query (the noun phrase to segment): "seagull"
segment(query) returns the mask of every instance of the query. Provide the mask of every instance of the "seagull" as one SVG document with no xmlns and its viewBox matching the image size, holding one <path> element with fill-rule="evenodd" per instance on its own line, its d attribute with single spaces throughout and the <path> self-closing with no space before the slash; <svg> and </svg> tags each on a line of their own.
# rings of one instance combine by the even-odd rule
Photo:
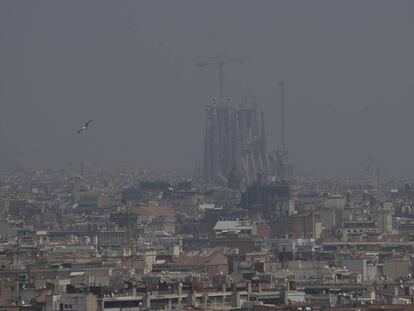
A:
<svg viewBox="0 0 414 311">
<path fill-rule="evenodd" d="M 80 134 L 82 131 L 87 129 L 89 125 L 93 120 L 89 120 L 89 121 L 85 123 L 85 125 L 80 128 L 77 132 L 77 134 Z"/>
</svg>

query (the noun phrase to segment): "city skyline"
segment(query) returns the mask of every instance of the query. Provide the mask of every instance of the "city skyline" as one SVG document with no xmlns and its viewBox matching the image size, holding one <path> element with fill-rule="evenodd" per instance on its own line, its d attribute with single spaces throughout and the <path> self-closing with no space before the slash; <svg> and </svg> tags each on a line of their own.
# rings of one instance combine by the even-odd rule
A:
<svg viewBox="0 0 414 311">
<path fill-rule="evenodd" d="M 414 145 L 412 137 L 414 130 L 414 2 L 405 0 L 272 0 L 148 1 L 125 0 L 4 0 L 0 2 L 0 311 L 414 311 Z"/>
</svg>

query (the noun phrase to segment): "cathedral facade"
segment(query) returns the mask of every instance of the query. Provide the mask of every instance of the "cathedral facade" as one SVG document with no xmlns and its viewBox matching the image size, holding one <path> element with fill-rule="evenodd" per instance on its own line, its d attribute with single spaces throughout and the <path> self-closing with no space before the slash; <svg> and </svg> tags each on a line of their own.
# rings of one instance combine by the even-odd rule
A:
<svg viewBox="0 0 414 311">
<path fill-rule="evenodd" d="M 213 102 L 206 110 L 203 165 L 202 169 L 204 182 L 206 183 L 220 185 L 227 185 L 228 181 L 227 179 L 232 170 L 235 168 L 239 171 L 245 183 L 253 182 L 258 174 L 271 174 L 276 176 L 281 175 L 280 168 L 285 157 L 278 152 L 268 152 L 267 147 L 264 118 L 263 112 L 259 122 L 256 104 L 237 106 L 229 104 Z"/>
</svg>

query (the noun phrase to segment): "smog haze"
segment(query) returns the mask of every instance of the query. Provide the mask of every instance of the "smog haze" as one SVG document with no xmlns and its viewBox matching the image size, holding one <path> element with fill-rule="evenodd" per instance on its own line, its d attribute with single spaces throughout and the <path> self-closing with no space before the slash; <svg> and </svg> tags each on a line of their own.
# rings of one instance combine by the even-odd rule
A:
<svg viewBox="0 0 414 311">
<path fill-rule="evenodd" d="M 329 175 L 362 175 L 371 155 L 375 164 L 388 169 L 390 175 L 414 175 L 411 163 L 414 153 L 413 133 L 414 95 L 414 5 L 409 1 L 102 1 L 28 1 L 4 0 L 0 5 L 0 167 L 25 163 L 43 167 L 63 165 L 68 162 L 123 162 L 135 167 L 191 168 L 202 160 L 205 108 L 218 93 L 218 73 L 216 67 L 197 67 L 196 62 L 216 61 L 219 54 L 229 60 L 278 58 L 268 62 L 249 62 L 224 66 L 224 95 L 238 102 L 243 95 L 253 96 L 259 110 L 265 113 L 268 147 L 272 149 L 280 148 L 280 92 L 277 81 L 284 80 L 286 88 L 287 147 L 291 161 L 298 170 L 312 170 Z M 89 118 L 94 120 L 87 132 L 77 136 L 76 132 Z"/>
</svg>

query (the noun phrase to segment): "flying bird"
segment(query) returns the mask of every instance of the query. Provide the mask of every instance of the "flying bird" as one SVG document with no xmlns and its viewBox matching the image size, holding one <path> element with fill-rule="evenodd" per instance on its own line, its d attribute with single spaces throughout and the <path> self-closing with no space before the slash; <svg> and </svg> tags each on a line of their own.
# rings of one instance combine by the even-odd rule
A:
<svg viewBox="0 0 414 311">
<path fill-rule="evenodd" d="M 93 120 L 90 120 L 86 122 L 85 125 L 82 126 L 77 132 L 77 134 L 80 134 L 82 131 L 87 129 L 89 125 Z"/>
</svg>

